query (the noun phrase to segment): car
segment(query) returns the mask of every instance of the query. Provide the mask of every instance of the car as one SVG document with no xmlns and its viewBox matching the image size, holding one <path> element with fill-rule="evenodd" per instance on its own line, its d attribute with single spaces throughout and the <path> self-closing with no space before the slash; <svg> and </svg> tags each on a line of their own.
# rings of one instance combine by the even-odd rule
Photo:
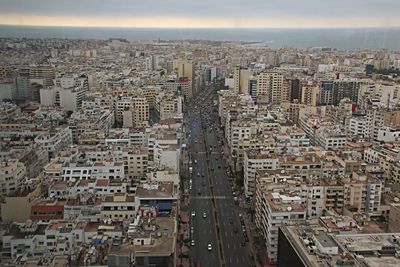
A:
<svg viewBox="0 0 400 267">
<path fill-rule="evenodd" d="M 221 167 L 222 166 L 218 165 L 218 169 L 221 169 Z"/>
<path fill-rule="evenodd" d="M 201 191 L 200 190 L 197 192 L 199 196 L 200 194 L 201 196 Z"/>
<path fill-rule="evenodd" d="M 195 242 L 192 238 L 191 242 L 191 246 L 195 246 Z"/>
<path fill-rule="evenodd" d="M 191 212 L 191 216 L 194 217 L 195 217 L 196 214 L 194 210 Z"/>
<path fill-rule="evenodd" d="M 189 188 L 189 190 L 192 190 L 192 185 L 190 185 Z"/>
<path fill-rule="evenodd" d="M 198 143 L 197 139 L 196 141 L 195 139 L 195 143 Z"/>
<path fill-rule="evenodd" d="M 198 171 L 197 176 L 200 176 L 200 173 Z"/>
<path fill-rule="evenodd" d="M 203 214 L 203 218 L 207 218 L 207 213 L 205 211 Z"/>
<path fill-rule="evenodd" d="M 211 251 L 212 249 L 212 244 L 210 243 L 208 243 L 207 247 L 208 251 Z"/>
</svg>

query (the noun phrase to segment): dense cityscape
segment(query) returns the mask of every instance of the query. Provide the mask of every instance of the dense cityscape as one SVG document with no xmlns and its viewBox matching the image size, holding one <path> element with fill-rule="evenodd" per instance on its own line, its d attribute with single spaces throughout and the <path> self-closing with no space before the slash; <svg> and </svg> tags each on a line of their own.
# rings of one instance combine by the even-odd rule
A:
<svg viewBox="0 0 400 267">
<path fill-rule="evenodd" d="M 1 266 L 127 266 L 381 266 L 400 266 L 400 51 L 363 49 L 348 51 L 325 47 L 271 49 L 264 43 L 255 42 L 183 41 L 130 41 L 120 38 L 92 40 L 4 38 L 0 41 L 0 130 Z"/>
</svg>

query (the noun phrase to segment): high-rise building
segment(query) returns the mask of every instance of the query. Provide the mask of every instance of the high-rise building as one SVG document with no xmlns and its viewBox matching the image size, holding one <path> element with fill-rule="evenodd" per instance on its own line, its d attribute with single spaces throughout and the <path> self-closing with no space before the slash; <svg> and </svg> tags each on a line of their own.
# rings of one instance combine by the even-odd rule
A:
<svg viewBox="0 0 400 267">
<path fill-rule="evenodd" d="M 274 104 L 280 104 L 285 93 L 283 89 L 283 73 L 272 70 L 268 70 L 259 74 L 257 77 L 257 99 L 259 98 L 266 97 L 266 102 Z"/>
<path fill-rule="evenodd" d="M 251 73 L 248 69 L 245 69 L 240 66 L 237 66 L 234 70 L 234 92 L 238 93 L 239 94 L 248 94 L 249 82 L 250 77 Z"/>
<path fill-rule="evenodd" d="M 298 79 L 291 79 L 290 82 L 290 102 L 293 103 L 296 99 L 299 103 L 300 102 L 302 93 L 301 92 L 301 87 L 300 80 Z"/>
<path fill-rule="evenodd" d="M 147 58 L 146 59 L 146 66 L 147 70 L 152 71 L 154 71 L 158 69 L 159 67 L 159 56 L 157 55 L 152 55 Z"/>
<path fill-rule="evenodd" d="M 257 88 L 257 79 L 253 78 L 252 77 L 249 81 L 249 95 L 253 98 L 251 99 L 256 100 Z"/>
<path fill-rule="evenodd" d="M 55 71 L 52 67 L 44 65 L 34 65 L 32 66 L 21 67 L 18 71 L 18 74 L 16 79 L 17 93 L 15 97 L 22 99 L 27 99 L 35 101 L 39 101 L 38 88 L 38 84 L 45 88 L 49 87 L 53 85 L 53 81 L 55 78 Z M 33 87 L 32 84 L 36 84 Z"/>
<path fill-rule="evenodd" d="M 190 92 L 187 93 L 187 97 L 190 98 L 193 94 L 195 86 L 195 73 L 194 69 L 193 64 L 184 59 L 174 60 L 174 67 L 177 71 L 178 81 L 184 80 L 190 83 Z"/>
<path fill-rule="evenodd" d="M 194 76 L 194 71 L 193 64 L 184 59 L 174 60 L 174 69 L 178 70 L 177 71 L 178 78 L 186 77 L 190 79 L 191 80 L 193 80 Z"/>
<path fill-rule="evenodd" d="M 210 67 L 212 68 L 207 68 L 205 74 L 206 74 L 205 77 L 205 81 L 207 82 L 211 82 L 215 79 L 217 74 L 216 67 Z"/>
<path fill-rule="evenodd" d="M 52 87 L 39 89 L 40 91 L 40 103 L 43 105 L 58 105 L 70 111 L 74 111 L 81 107 L 84 98 L 89 89 L 88 83 L 88 79 L 86 76 L 70 75 L 63 75 L 55 80 L 56 85 Z"/>
<path fill-rule="evenodd" d="M 360 82 L 356 80 L 338 80 L 333 82 L 333 104 L 337 106 L 338 104 L 339 106 L 340 101 L 345 98 L 349 98 L 353 103 L 358 103 L 358 96 L 360 88 Z"/>
<path fill-rule="evenodd" d="M 17 93 L 17 91 L 15 79 L 7 79 L 1 80 L 0 78 L 0 101 L 4 100 L 5 99 L 13 99 L 16 97 Z"/>
<path fill-rule="evenodd" d="M 305 104 L 309 106 L 316 106 L 317 102 L 317 98 L 318 86 L 316 83 L 308 82 L 304 82 L 306 83 L 302 83 L 301 88 L 302 86 L 301 93 L 301 103 Z"/>
<path fill-rule="evenodd" d="M 327 81 L 322 81 L 319 89 L 318 100 L 318 104 L 321 105 L 332 105 L 333 103 L 333 81 L 325 80 Z"/>
</svg>

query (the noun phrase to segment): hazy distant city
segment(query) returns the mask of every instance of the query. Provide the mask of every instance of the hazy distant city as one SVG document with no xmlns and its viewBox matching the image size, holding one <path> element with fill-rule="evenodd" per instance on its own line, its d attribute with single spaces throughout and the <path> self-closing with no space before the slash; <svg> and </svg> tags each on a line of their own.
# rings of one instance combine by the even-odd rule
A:
<svg viewBox="0 0 400 267">
<path fill-rule="evenodd" d="M 372 1 L 346 1 L 346 5 L 316 0 L 270 2 L 255 0 L 245 4 L 237 0 L 205 1 L 76 1 L 3 1 L 0 7 L 0 266 L 17 267 L 60 267 L 83 266 L 126 267 L 279 267 L 400 266 L 400 22 L 398 18 L 399 3 L 392 0 Z"/>
</svg>

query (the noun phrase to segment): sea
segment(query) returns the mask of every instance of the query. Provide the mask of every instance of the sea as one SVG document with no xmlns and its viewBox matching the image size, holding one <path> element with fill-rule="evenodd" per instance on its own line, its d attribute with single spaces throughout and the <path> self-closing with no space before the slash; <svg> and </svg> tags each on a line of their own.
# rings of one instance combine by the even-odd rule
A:
<svg viewBox="0 0 400 267">
<path fill-rule="evenodd" d="M 131 41 L 168 40 L 201 40 L 224 41 L 263 42 L 269 47 L 273 48 L 290 47 L 296 48 L 319 47 L 324 47 L 335 48 L 339 50 L 354 50 L 367 48 L 372 49 L 384 49 L 400 51 L 400 28 L 367 28 L 325 29 L 274 29 L 244 28 L 230 29 L 214 28 L 210 29 L 188 28 L 111 28 L 65 27 L 21 26 L 0 25 L 0 38 L 52 38 L 75 39 L 98 39 L 123 38 Z"/>
</svg>

